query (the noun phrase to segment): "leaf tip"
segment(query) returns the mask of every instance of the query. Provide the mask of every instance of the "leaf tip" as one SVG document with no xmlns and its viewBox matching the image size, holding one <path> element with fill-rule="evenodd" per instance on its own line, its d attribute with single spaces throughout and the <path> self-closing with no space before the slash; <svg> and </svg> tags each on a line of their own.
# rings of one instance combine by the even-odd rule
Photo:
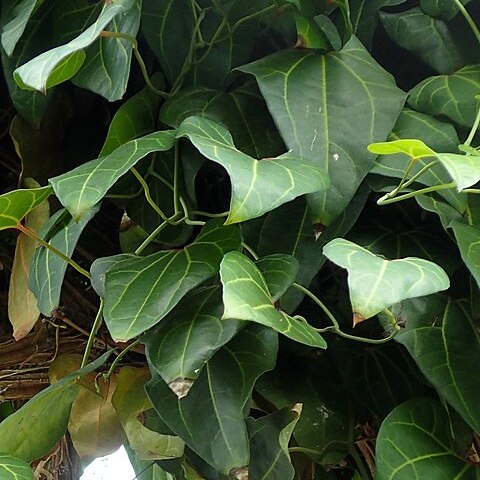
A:
<svg viewBox="0 0 480 480">
<path fill-rule="evenodd" d="M 353 316 L 353 327 L 365 321 L 366 319 L 366 317 L 359 313 L 354 313 Z"/>
<path fill-rule="evenodd" d="M 249 479 L 249 475 L 248 466 L 238 468 L 234 468 L 230 470 L 229 477 L 233 480 L 247 480 Z"/>
<path fill-rule="evenodd" d="M 320 223 L 317 223 L 313 225 L 313 232 L 316 242 L 320 238 L 323 233 L 325 229 L 325 227 L 324 225 Z"/>
<path fill-rule="evenodd" d="M 301 415 L 303 407 L 303 404 L 301 403 L 295 403 L 290 410 L 294 413 L 297 417 Z"/>
<path fill-rule="evenodd" d="M 169 388 L 176 394 L 179 399 L 184 398 L 189 392 L 193 384 L 193 380 L 184 378 L 177 378 L 168 384 Z"/>
</svg>

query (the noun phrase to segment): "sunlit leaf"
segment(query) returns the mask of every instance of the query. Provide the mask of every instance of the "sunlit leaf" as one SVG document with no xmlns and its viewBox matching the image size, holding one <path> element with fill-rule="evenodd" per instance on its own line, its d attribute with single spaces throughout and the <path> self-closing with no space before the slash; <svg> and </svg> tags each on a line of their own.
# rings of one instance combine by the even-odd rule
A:
<svg viewBox="0 0 480 480">
<path fill-rule="evenodd" d="M 220 266 L 220 274 L 223 287 L 223 300 L 225 308 L 222 319 L 237 319 L 256 322 L 269 327 L 296 341 L 304 344 L 321 348 L 326 348 L 326 342 L 316 330 L 302 320 L 291 317 L 284 312 L 275 308 L 272 296 L 262 275 L 253 262 L 239 252 L 230 252 L 225 255 Z"/>
<path fill-rule="evenodd" d="M 15 70 L 14 75 L 16 81 L 23 88 L 31 88 L 44 93 L 48 87 L 64 81 L 75 75 L 81 66 L 86 56 L 83 50 L 95 41 L 104 29 L 113 19 L 129 10 L 132 6 L 134 0 L 119 0 L 119 1 L 106 4 L 96 21 L 75 39 L 64 45 L 59 46 L 41 54 Z"/>
<path fill-rule="evenodd" d="M 52 312 L 59 306 L 62 285 L 68 264 L 61 258 L 50 250 L 43 247 L 37 250 L 31 264 L 31 271 L 28 286 L 37 299 L 38 310 L 46 316 L 51 316 Z M 88 223 L 98 211 L 100 206 L 98 205 L 88 212 L 78 223 L 73 220 L 65 209 L 59 210 L 45 225 L 39 235 L 47 242 L 69 258 L 73 255 L 74 250 L 80 236 Z"/>
<path fill-rule="evenodd" d="M 420 140 L 416 139 L 401 139 L 399 140 L 394 140 L 386 142 L 380 142 L 371 144 L 367 147 L 369 151 L 378 155 L 388 155 L 402 153 L 411 157 L 411 158 L 418 159 L 424 157 L 430 157 L 435 156 L 435 152 Z"/>
<path fill-rule="evenodd" d="M 7 454 L 0 453 L 0 473 L 2 480 L 34 480 L 34 475 L 33 471 L 28 463 L 23 460 Z"/>
<path fill-rule="evenodd" d="M 271 414 L 257 419 L 247 418 L 247 426 L 250 438 L 251 456 L 249 468 L 249 477 L 265 480 L 292 480 L 295 472 L 290 460 L 288 449 L 289 440 L 301 414 L 302 408 L 302 404 L 298 403 L 290 407 L 285 408 Z"/>
<path fill-rule="evenodd" d="M 111 352 L 107 352 L 96 360 L 80 370 L 60 380 L 36 395 L 14 413 L 10 415 L 0 423 L 0 452 L 7 453 L 29 462 L 39 458 L 48 453 L 51 449 L 64 434 L 66 430 L 72 404 L 78 392 L 79 387 L 77 383 L 78 378 L 95 370 L 105 363 Z"/>
<path fill-rule="evenodd" d="M 298 156 L 287 153 L 277 158 L 257 160 L 236 149 L 230 134 L 224 127 L 217 123 L 200 117 L 190 117 L 180 124 L 177 137 L 187 136 L 204 156 L 221 165 L 226 169 L 230 177 L 232 186 L 232 195 L 229 215 L 226 223 L 236 223 L 257 217 L 303 194 L 326 189 L 328 182 L 327 176 L 310 162 L 305 161 Z M 275 182 L 271 182 L 271 178 L 275 178 Z"/>
<path fill-rule="evenodd" d="M 220 262 L 224 254 L 239 247 L 240 237 L 238 229 L 234 226 L 224 227 L 217 221 L 208 222 L 193 243 L 183 249 L 175 251 L 165 251 L 144 257 L 133 257 L 109 268 L 106 274 L 104 316 L 111 335 L 117 341 L 126 341 L 142 333 L 157 323 L 172 310 L 185 294 L 218 272 Z M 139 288 L 143 295 L 138 294 Z"/>
<path fill-rule="evenodd" d="M 328 243 L 323 250 L 324 255 L 334 263 L 348 270 L 348 282 L 354 320 L 354 324 L 364 321 L 401 300 L 426 295 L 447 289 L 450 284 L 448 277 L 439 266 L 429 261 L 413 257 L 394 260 L 388 260 L 373 254 L 367 250 L 349 241 L 342 239 L 335 239 Z"/>
<path fill-rule="evenodd" d="M 145 392 L 144 385 L 149 379 L 150 375 L 147 369 L 140 369 L 132 367 L 125 367 L 120 370 L 117 380 L 117 386 L 112 401 L 124 428 L 131 448 L 135 450 L 137 457 L 141 460 L 147 460 L 168 459 L 183 456 L 184 443 L 177 437 L 169 435 L 163 435 L 151 430 L 142 424 L 138 417 L 145 411 L 151 409 L 152 405 Z"/>
<path fill-rule="evenodd" d="M 449 153 L 438 153 L 436 156 L 447 170 L 451 177 L 456 182 L 458 192 L 474 185 L 480 180 L 480 156 L 468 155 L 461 155 Z"/>
<path fill-rule="evenodd" d="M 366 148 L 372 142 L 385 140 L 403 106 L 405 96 L 396 86 L 389 74 L 379 66 L 356 38 L 352 37 L 341 51 L 322 56 L 315 51 L 294 49 L 282 51 L 241 67 L 242 71 L 254 74 L 271 113 L 288 148 L 303 160 L 310 160 L 330 177 L 330 187 L 308 197 L 313 222 L 328 226 L 343 212 L 371 167 L 374 157 Z"/>
<path fill-rule="evenodd" d="M 31 261 L 34 256 L 36 247 L 36 242 L 32 239 L 24 234 L 20 233 L 17 240 L 9 285 L 8 300 L 8 314 L 10 322 L 13 327 L 13 336 L 17 341 L 26 336 L 30 331 L 40 315 L 37 305 L 37 301 L 34 295 L 28 287 L 28 281 L 30 273 Z M 38 234 L 42 227 L 48 219 L 50 214 L 50 209 L 47 199 L 28 214 L 25 219 L 25 226 Z"/>
<path fill-rule="evenodd" d="M 22 219 L 31 211 L 40 205 L 52 192 L 51 187 L 42 187 L 40 188 L 15 190 L 6 194 L 0 195 L 0 231 L 9 228 L 15 228 Z"/>
<path fill-rule="evenodd" d="M 174 142 L 174 134 L 170 131 L 159 131 L 128 142 L 115 149 L 112 153 L 86 163 L 64 174 L 50 179 L 50 183 L 59 199 L 71 214 L 73 218 L 77 221 L 99 202 L 114 183 L 140 160 L 150 153 L 170 149 Z"/>
<path fill-rule="evenodd" d="M 463 459 L 461 453 L 457 451 L 451 429 L 450 418 L 445 410 L 437 400 L 430 398 L 420 398 L 408 401 L 398 407 L 386 418 L 381 427 L 376 440 L 376 457 L 377 473 L 376 478 L 383 480 L 420 480 L 426 478 L 434 480 L 446 479 L 471 480 L 476 478 L 475 465 L 469 464 Z"/>
<path fill-rule="evenodd" d="M 249 463 L 250 453 L 246 426 L 244 417 L 248 410 L 253 385 L 260 375 L 274 366 L 278 345 L 276 332 L 258 325 L 250 325 L 241 332 L 225 347 L 220 350 L 205 366 L 186 397 L 178 398 L 161 378 L 155 376 L 146 387 L 147 393 L 161 418 L 194 451 L 221 474 L 228 475 L 239 470 L 245 471 Z"/>
</svg>

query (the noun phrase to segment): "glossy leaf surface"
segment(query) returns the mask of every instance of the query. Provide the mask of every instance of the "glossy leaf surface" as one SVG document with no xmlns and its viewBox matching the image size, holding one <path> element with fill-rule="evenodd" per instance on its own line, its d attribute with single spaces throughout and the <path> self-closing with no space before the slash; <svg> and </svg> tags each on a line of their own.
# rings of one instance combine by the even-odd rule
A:
<svg viewBox="0 0 480 480">
<path fill-rule="evenodd" d="M 289 50 L 268 56 L 251 64 L 241 67 L 241 71 L 254 74 L 273 117 L 288 148 L 302 159 L 310 160 L 330 177 L 330 187 L 308 197 L 313 223 L 330 224 L 342 213 L 371 167 L 374 158 L 365 148 L 372 142 L 385 140 L 402 108 L 405 97 L 385 71 L 373 60 L 358 39 L 353 37 L 341 51 L 322 56 L 312 51 Z M 356 122 L 354 127 L 349 121 L 355 118 L 362 118 L 362 122 Z"/>
<path fill-rule="evenodd" d="M 480 156 L 472 155 L 464 155 L 439 153 L 436 156 L 448 172 L 457 185 L 457 190 L 460 191 L 476 184 L 480 179 Z"/>
<path fill-rule="evenodd" d="M 448 277 L 439 266 L 429 261 L 414 257 L 395 260 L 386 260 L 351 242 L 343 239 L 335 239 L 328 243 L 323 250 L 325 256 L 338 265 L 347 269 L 351 303 L 354 316 L 354 323 L 358 323 L 371 317 L 394 304 L 404 299 L 426 295 L 447 289 L 450 284 Z"/>
<path fill-rule="evenodd" d="M 217 273 L 220 262 L 224 254 L 239 247 L 240 239 L 238 229 L 233 226 L 225 227 L 213 220 L 203 228 L 195 242 L 181 250 L 160 252 L 146 257 L 135 257 L 113 266 L 106 272 L 104 316 L 111 335 L 117 341 L 126 341 L 145 331 L 160 321 L 180 300 L 188 292 Z M 138 296 L 138 289 L 144 292 L 143 296 Z"/>
<path fill-rule="evenodd" d="M 256 160 L 236 149 L 230 134 L 224 127 L 217 123 L 200 117 L 190 117 L 181 124 L 177 132 L 178 137 L 186 136 L 204 156 L 221 165 L 226 169 L 230 177 L 232 186 L 232 195 L 229 215 L 225 223 L 236 223 L 257 217 L 303 194 L 326 189 L 328 182 L 326 175 L 310 162 L 289 153 L 273 159 Z M 269 180 L 274 177 L 275 183 Z"/>
<path fill-rule="evenodd" d="M 275 308 L 273 299 L 269 291 L 265 280 L 256 265 L 240 252 L 230 252 L 225 255 L 220 266 L 220 274 L 223 287 L 223 300 L 225 308 L 222 319 L 237 319 L 256 322 L 269 327 L 281 333 L 291 339 L 304 344 L 321 348 L 326 348 L 326 342 L 316 330 L 305 322 L 294 318 Z"/>
<path fill-rule="evenodd" d="M 250 325 L 235 337 L 227 346 L 220 350 L 204 368 L 201 374 L 186 397 L 180 399 L 168 387 L 162 379 L 155 377 L 146 387 L 147 393 L 160 416 L 171 429 L 185 441 L 187 445 L 215 469 L 227 476 L 232 470 L 245 468 L 249 463 L 250 451 L 244 413 L 249 407 L 250 396 L 255 382 L 260 375 L 274 366 L 278 346 L 276 333 L 259 325 Z M 202 415 L 198 415 L 200 406 Z"/>
</svg>

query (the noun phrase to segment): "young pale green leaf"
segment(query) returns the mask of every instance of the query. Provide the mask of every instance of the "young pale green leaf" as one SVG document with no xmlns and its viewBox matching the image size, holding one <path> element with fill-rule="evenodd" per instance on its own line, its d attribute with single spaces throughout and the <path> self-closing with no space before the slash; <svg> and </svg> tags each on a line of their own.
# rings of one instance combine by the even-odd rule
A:
<svg viewBox="0 0 480 480">
<path fill-rule="evenodd" d="M 443 216 L 447 218 L 444 220 L 445 228 L 448 226 L 453 230 L 463 261 L 470 271 L 479 286 L 480 286 L 480 245 L 478 241 L 480 237 L 480 227 L 477 225 L 469 225 L 464 222 L 462 218 L 456 218 L 451 221 L 451 217 L 446 215 L 450 212 L 445 212 Z M 442 215 L 442 211 L 438 213 Z"/>
<path fill-rule="evenodd" d="M 10 455 L 4 453 L 0 453 L 0 477 L 3 480 L 34 480 L 34 475 L 33 471 L 28 463 L 23 460 Z"/>
<path fill-rule="evenodd" d="M 187 395 L 193 383 L 198 377 L 202 369 L 209 359 L 239 331 L 246 324 L 237 320 L 222 321 L 223 307 L 221 290 L 219 285 L 200 289 L 184 297 L 173 311 L 151 332 L 141 338 L 145 345 L 148 362 L 170 387 L 180 398 Z"/>
<path fill-rule="evenodd" d="M 289 440 L 302 412 L 302 404 L 298 403 L 292 406 L 282 409 L 258 419 L 247 418 L 247 426 L 250 438 L 251 457 L 249 467 L 249 478 L 268 480 L 292 480 L 294 476 L 295 472 L 290 460 L 288 449 Z"/>
<path fill-rule="evenodd" d="M 398 89 L 390 75 L 378 65 L 358 39 L 352 37 L 341 51 L 323 56 L 314 51 L 297 49 L 285 50 L 265 57 L 253 63 L 240 67 L 243 72 L 254 74 L 271 113 L 287 146 L 293 154 L 311 162 L 330 176 L 330 187 L 308 196 L 313 222 L 328 226 L 343 212 L 372 166 L 374 156 L 367 151 L 367 146 L 371 143 L 385 140 L 394 125 L 405 99 L 404 93 Z"/>
<path fill-rule="evenodd" d="M 446 117 L 458 124 L 467 127 L 473 126 L 477 111 L 477 103 L 474 98 L 480 90 L 480 65 L 468 65 L 451 74 L 430 77 L 422 81 L 409 91 L 408 104 L 415 110 L 439 117 Z"/>
<path fill-rule="evenodd" d="M 2 46 L 7 55 L 11 55 L 18 41 L 23 34 L 30 18 L 35 9 L 39 7 L 43 2 L 43 0 L 23 0 L 16 4 L 12 11 L 11 15 L 12 17 L 10 21 L 4 25 L 2 29 L 1 40 Z"/>
<path fill-rule="evenodd" d="M 386 142 L 379 142 L 371 144 L 367 147 L 369 151 L 378 155 L 388 155 L 402 153 L 409 156 L 413 159 L 417 159 L 425 157 L 430 157 L 435 156 L 435 152 L 419 139 L 401 139 L 399 140 L 394 140 Z"/>
<path fill-rule="evenodd" d="M 258 217 L 267 212 L 303 194 L 326 190 L 328 183 L 327 175 L 313 164 L 290 152 L 278 157 L 260 160 L 253 158 L 237 149 L 229 132 L 221 125 L 205 118 L 197 117 L 190 117 L 183 121 L 178 130 L 177 137 L 187 137 L 204 156 L 221 165 L 226 169 L 230 177 L 232 186 L 232 193 L 230 209 L 226 224 L 235 223 Z M 270 181 L 275 177 L 275 182 Z"/>
<path fill-rule="evenodd" d="M 82 33 L 77 37 L 66 44 L 59 46 L 41 54 L 15 70 L 14 77 L 17 83 L 23 88 L 30 88 L 45 93 L 48 87 L 62 82 L 70 78 L 77 73 L 84 61 L 86 56 L 84 49 L 94 42 L 109 23 L 116 17 L 128 11 L 132 6 L 134 0 L 117 0 L 117 1 L 106 4 L 96 21 Z"/>
<path fill-rule="evenodd" d="M 255 322 L 269 327 L 279 332 L 293 340 L 307 345 L 326 349 L 326 343 L 322 336 L 312 327 L 305 322 L 294 318 L 275 308 L 273 299 L 265 281 L 257 266 L 245 256 L 238 252 L 230 252 L 224 256 L 220 266 L 220 274 L 223 287 L 223 300 L 225 308 L 222 319 L 237 319 Z"/>
<path fill-rule="evenodd" d="M 295 281 L 299 268 L 298 262 L 293 256 L 285 254 L 274 254 L 259 259 L 255 263 L 265 281 L 274 302 L 278 301 Z"/>
<path fill-rule="evenodd" d="M 72 404 L 78 392 L 79 387 L 77 383 L 78 378 L 95 370 L 105 363 L 112 352 L 107 352 L 96 360 L 85 367 L 67 376 L 40 392 L 14 413 L 10 415 L 0 423 L 0 452 L 5 452 L 28 462 L 35 460 L 48 453 L 51 449 L 64 434 L 66 430 Z"/>
<path fill-rule="evenodd" d="M 183 456 L 184 442 L 178 437 L 158 433 L 144 426 L 139 417 L 145 411 L 152 409 L 152 405 L 145 392 L 144 385 L 151 378 L 147 369 L 141 369 L 127 366 L 122 368 L 118 375 L 116 388 L 112 398 L 112 402 L 125 430 L 130 447 L 135 450 L 138 460 L 156 460 L 176 458 Z"/>
<path fill-rule="evenodd" d="M 111 102 L 122 99 L 127 87 L 127 83 L 129 78 L 133 44 L 132 40 L 124 38 L 117 38 L 100 36 L 86 51 L 86 59 L 77 74 L 72 78 L 72 82 L 79 87 L 87 89 L 101 95 Z M 132 6 L 124 13 L 113 19 L 104 29 L 110 32 L 117 33 L 135 38 L 139 30 L 142 0 L 134 0 Z"/>
<path fill-rule="evenodd" d="M 338 238 L 328 243 L 323 250 L 324 255 L 332 261 L 348 271 L 348 282 L 354 321 L 354 325 L 370 318 L 385 309 L 402 300 L 426 295 L 447 289 L 450 284 L 448 276 L 440 267 L 432 262 L 418 258 L 410 257 L 390 261 L 373 254 L 367 250 L 349 241 Z"/>
<path fill-rule="evenodd" d="M 223 254 L 239 248 L 241 241 L 238 229 L 233 226 L 223 226 L 217 221 L 211 221 L 205 225 L 196 240 L 190 245 L 178 251 L 164 251 L 144 257 L 133 257 L 109 268 L 106 273 L 105 288 L 105 301 L 104 316 L 111 335 L 117 341 L 126 341 L 142 333 L 163 319 L 177 304 L 186 293 L 217 273 Z"/>
<path fill-rule="evenodd" d="M 40 205 L 52 192 L 51 187 L 40 187 L 42 188 L 28 189 L 23 189 L 15 190 L 6 194 L 0 195 L 0 231 L 9 228 L 15 228 L 22 219 L 31 211 Z"/>
<path fill-rule="evenodd" d="M 472 480 L 476 478 L 475 470 L 476 466 L 468 463 L 462 457 L 462 452 L 457 452 L 454 447 L 450 417 L 440 403 L 432 398 L 418 398 L 406 402 L 394 409 L 382 424 L 376 440 L 376 458 L 377 472 L 376 479 L 381 480 L 404 480 L 443 479 Z"/>
<path fill-rule="evenodd" d="M 480 181 L 480 156 L 476 155 L 462 155 L 450 153 L 439 153 L 435 155 L 448 172 L 457 185 L 457 189 L 459 192 L 466 188 L 473 186 Z"/>
<path fill-rule="evenodd" d="M 445 22 L 427 15 L 417 6 L 405 12 L 397 13 L 380 12 L 380 19 L 387 33 L 397 45 L 411 52 L 422 59 L 425 63 L 440 73 L 449 73 L 465 65 L 465 51 L 459 48 L 455 38 Z"/>
<path fill-rule="evenodd" d="M 68 264 L 61 258 L 51 251 L 43 247 L 38 249 L 32 261 L 29 282 L 29 287 L 37 299 L 38 310 L 46 316 L 51 316 L 52 312 L 59 306 L 62 284 Z M 50 244 L 68 257 L 72 256 L 79 238 L 87 224 L 99 210 L 100 205 L 96 205 L 78 223 L 73 220 L 65 209 L 60 210 L 48 221 L 40 235 Z"/>
<path fill-rule="evenodd" d="M 437 390 L 440 396 L 448 401 L 476 432 L 480 432 L 480 413 L 477 408 L 480 391 L 480 385 L 476 382 L 472 383 L 471 378 L 475 377 L 480 359 L 480 341 L 479 336 L 467 313 L 461 306 L 450 300 L 444 308 L 443 318 L 437 322 L 431 321 L 430 325 L 420 327 L 407 330 L 399 335 L 398 341 L 406 347 L 424 375 Z"/>
<path fill-rule="evenodd" d="M 76 221 L 80 220 L 91 208 L 99 202 L 115 182 L 140 160 L 151 152 L 169 150 L 174 145 L 174 135 L 172 131 L 159 131 L 128 142 L 115 149 L 112 153 L 86 163 L 66 173 L 51 179 L 49 181 L 61 203 L 66 207 Z"/>
<path fill-rule="evenodd" d="M 245 472 L 249 463 L 250 451 L 246 426 L 244 417 L 248 413 L 253 386 L 260 375 L 274 367 L 278 346 L 277 334 L 273 330 L 257 325 L 250 325 L 244 329 L 225 347 L 218 351 L 205 366 L 186 397 L 178 398 L 161 378 L 154 376 L 146 386 L 147 393 L 161 418 L 186 444 L 206 462 L 222 474 L 227 475 L 240 470 Z"/>
</svg>

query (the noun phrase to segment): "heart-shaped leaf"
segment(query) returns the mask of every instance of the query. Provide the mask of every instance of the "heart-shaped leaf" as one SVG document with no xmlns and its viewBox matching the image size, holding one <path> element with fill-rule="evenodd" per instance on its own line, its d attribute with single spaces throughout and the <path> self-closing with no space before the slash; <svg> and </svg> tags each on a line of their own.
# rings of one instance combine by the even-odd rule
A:
<svg viewBox="0 0 480 480">
<path fill-rule="evenodd" d="M 225 253 L 239 248 L 241 241 L 238 229 L 233 226 L 224 227 L 217 221 L 212 221 L 206 224 L 194 242 L 183 249 L 176 251 L 166 251 L 143 257 L 134 257 L 129 260 L 122 260 L 118 265 L 114 265 L 106 272 L 104 317 L 111 335 L 117 341 L 126 341 L 142 333 L 157 323 L 169 313 L 186 293 L 217 273 L 222 258 Z M 140 296 L 139 291 L 144 292 Z"/>
<path fill-rule="evenodd" d="M 353 36 L 340 52 L 332 52 L 324 56 L 313 50 L 289 49 L 267 56 L 253 63 L 241 67 L 242 71 L 255 75 L 269 109 L 287 146 L 293 154 L 310 161 L 330 177 L 330 187 L 308 197 L 313 222 L 328 226 L 343 212 L 371 167 L 374 157 L 365 148 L 372 142 L 385 140 L 394 125 L 405 99 L 404 93 L 397 88 L 391 76 L 378 65 L 358 39 Z"/>
<path fill-rule="evenodd" d="M 34 480 L 34 475 L 33 471 L 28 463 L 23 460 L 7 454 L 0 453 L 0 477 L 4 480 Z"/>
<path fill-rule="evenodd" d="M 184 297 L 173 311 L 150 333 L 141 338 L 145 345 L 148 362 L 170 387 L 180 397 L 186 396 L 193 383 L 198 377 L 203 367 L 216 351 L 229 341 L 246 324 L 236 320 L 222 321 L 223 307 L 221 290 L 219 285 L 200 289 Z"/>
<path fill-rule="evenodd" d="M 476 432 L 480 432 L 480 413 L 477 407 L 480 391 L 480 387 L 477 382 L 472 383 L 471 378 L 475 377 L 480 359 L 480 341 L 479 336 L 469 317 L 460 304 L 450 301 L 445 306 L 442 319 L 435 321 L 435 316 L 431 321 L 430 325 L 412 329 L 401 333 L 398 339 L 407 349 L 427 379 L 435 386 L 441 397 L 447 400 Z"/>
<path fill-rule="evenodd" d="M 271 414 L 258 419 L 248 418 L 247 425 L 250 438 L 251 457 L 249 467 L 249 478 L 268 480 L 292 480 L 295 472 L 290 460 L 290 456 L 288 450 L 288 446 L 290 438 L 302 411 L 302 404 L 298 403 L 290 407 L 285 408 Z"/>
<path fill-rule="evenodd" d="M 40 392 L 14 413 L 10 415 L 0 423 L 0 452 L 5 452 L 29 462 L 39 458 L 48 453 L 51 449 L 64 434 L 66 430 L 72 404 L 78 392 L 78 378 L 95 370 L 105 363 L 112 352 L 107 352 L 96 360 L 85 367 L 67 376 Z"/>
<path fill-rule="evenodd" d="M 377 471 L 376 478 L 383 480 L 400 480 L 447 479 L 470 480 L 476 478 L 475 470 L 476 466 L 468 463 L 456 449 L 454 443 L 449 415 L 436 399 L 420 398 L 408 401 L 394 409 L 382 424 L 376 440 L 376 461 Z"/>
<path fill-rule="evenodd" d="M 256 267 L 258 268 L 267 285 L 268 290 L 271 295 L 274 302 L 278 301 L 295 281 L 299 268 L 297 260 L 292 255 L 279 254 L 275 254 L 261 258 L 255 262 Z"/>
<path fill-rule="evenodd" d="M 431 157 L 437 154 L 420 140 L 416 139 L 401 139 L 399 140 L 394 140 L 386 142 L 379 142 L 371 144 L 367 147 L 369 151 L 378 155 L 388 155 L 402 153 L 407 155 L 416 160 L 425 157 Z"/>
<path fill-rule="evenodd" d="M 230 252 L 224 256 L 220 266 L 220 274 L 223 287 L 223 300 L 225 308 L 222 319 L 237 319 L 256 322 L 269 327 L 298 342 L 320 348 L 326 348 L 326 342 L 316 330 L 305 322 L 294 318 L 275 308 L 272 296 L 268 289 L 266 282 L 256 265 L 240 252 Z"/>
<path fill-rule="evenodd" d="M 51 179 L 49 181 L 61 203 L 67 208 L 73 218 L 77 221 L 102 199 L 111 186 L 123 175 L 140 160 L 151 152 L 169 150 L 174 145 L 174 136 L 172 131 L 159 131 L 123 144 L 108 155 L 86 163 L 66 173 Z"/>
<path fill-rule="evenodd" d="M 14 77 L 17 83 L 23 88 L 30 88 L 45 93 L 48 88 L 64 81 L 72 77 L 80 68 L 86 57 L 85 53 L 83 50 L 94 42 L 109 23 L 116 17 L 128 11 L 132 6 L 134 0 L 119 0 L 119 1 L 106 4 L 96 21 L 82 33 L 68 43 L 57 47 L 41 54 L 15 70 Z"/>
<path fill-rule="evenodd" d="M 183 121 L 178 130 L 177 137 L 187 137 L 204 156 L 221 165 L 226 169 L 230 177 L 232 186 L 232 195 L 229 215 L 225 224 L 241 222 L 261 215 L 303 194 L 326 189 L 328 181 L 327 176 L 311 163 L 289 152 L 279 157 L 269 159 L 257 160 L 240 151 L 235 147 L 231 135 L 224 127 L 217 123 L 201 117 L 190 117 Z M 275 182 L 270 181 L 275 177 Z"/>
<path fill-rule="evenodd" d="M 477 104 L 475 101 L 475 97 L 480 90 L 480 65 L 469 65 L 449 75 L 443 75 L 430 77 L 422 81 L 409 91 L 408 104 L 415 110 L 439 117 L 447 117 L 457 124 L 468 127 L 473 125 L 477 111 Z"/>
<path fill-rule="evenodd" d="M 226 347 L 219 350 L 207 364 L 186 397 L 178 398 L 160 377 L 154 377 L 146 386 L 147 393 L 161 418 L 182 440 L 206 462 L 222 474 L 227 475 L 239 470 L 245 472 L 249 463 L 250 451 L 244 415 L 248 412 L 252 389 L 259 375 L 274 367 L 278 345 L 277 334 L 270 329 L 257 325 L 250 325 L 238 334 Z"/>
<path fill-rule="evenodd" d="M 480 181 L 480 155 L 461 155 L 449 153 L 437 153 L 437 157 L 448 172 L 457 185 L 457 189 L 459 192 L 464 189 L 472 186 Z"/>
<path fill-rule="evenodd" d="M 348 283 L 355 324 L 370 318 L 383 310 L 402 300 L 426 295 L 447 289 L 450 284 L 447 274 L 440 267 L 432 262 L 418 258 L 410 257 L 390 261 L 373 254 L 367 250 L 349 241 L 337 238 L 328 243 L 323 250 L 324 255 L 332 261 L 348 271 Z"/>
<path fill-rule="evenodd" d="M 52 192 L 51 187 L 40 187 L 42 188 L 28 189 L 23 189 L 15 190 L 6 194 L 0 195 L 0 231 L 9 228 L 15 228 L 22 219 L 31 211 L 42 203 Z"/>
<path fill-rule="evenodd" d="M 112 401 L 124 428 L 130 447 L 135 450 L 138 460 L 155 460 L 177 458 L 183 456 L 184 442 L 177 437 L 158 433 L 144 426 L 138 417 L 143 413 L 153 407 L 145 392 L 144 385 L 150 378 L 149 370 L 130 367 L 123 367 L 118 374 L 117 385 Z"/>
<path fill-rule="evenodd" d="M 45 248 L 38 248 L 32 261 L 29 282 L 29 287 L 37 299 L 38 309 L 47 317 L 51 316 L 52 312 L 59 306 L 62 284 L 68 265 L 64 260 L 51 251 Z M 40 235 L 51 245 L 70 258 L 73 253 L 79 238 L 87 224 L 99 210 L 100 205 L 96 205 L 78 223 L 73 220 L 65 209 L 59 210 L 45 225 Z"/>
</svg>

